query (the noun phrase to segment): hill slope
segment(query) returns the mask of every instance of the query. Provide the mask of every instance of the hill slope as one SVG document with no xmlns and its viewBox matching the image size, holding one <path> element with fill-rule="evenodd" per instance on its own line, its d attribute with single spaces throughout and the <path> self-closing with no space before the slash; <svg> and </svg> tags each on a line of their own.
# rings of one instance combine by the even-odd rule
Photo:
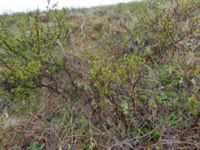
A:
<svg viewBox="0 0 200 150">
<path fill-rule="evenodd" d="M 167 1 L 152 1 L 137 2 L 113 6 L 70 10 L 65 9 L 61 10 L 50 8 L 45 12 L 34 12 L 0 16 L 0 126 L 0 144 L 3 149 L 55 150 L 76 149 L 108 149 L 112 150 L 123 149 L 198 149 L 200 145 L 199 141 L 200 127 L 200 25 L 200 0 L 177 1 L 173 0 Z"/>
</svg>

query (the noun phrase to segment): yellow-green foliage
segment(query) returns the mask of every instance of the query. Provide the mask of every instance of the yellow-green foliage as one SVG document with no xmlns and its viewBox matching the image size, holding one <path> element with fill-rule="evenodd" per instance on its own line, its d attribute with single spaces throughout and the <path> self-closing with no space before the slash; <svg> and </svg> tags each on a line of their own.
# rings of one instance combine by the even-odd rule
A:
<svg viewBox="0 0 200 150">
<path fill-rule="evenodd" d="M 58 13 L 53 11 L 48 13 L 44 16 L 49 22 L 46 24 L 41 21 L 39 12 L 32 13 L 32 16 L 23 16 L 24 18 L 23 23 L 21 24 L 13 30 L 11 28 L 8 23 L 9 23 L 6 19 L 1 21 L 1 26 L 0 30 L 1 34 L 0 36 L 1 50 L 0 52 L 1 56 L 0 60 L 1 64 L 0 69 L 2 73 L 0 80 L 1 85 L 4 86 L 8 86 L 1 89 L 11 89 L 8 91 L 4 90 L 9 94 L 13 94 L 19 96 L 24 93 L 25 90 L 30 92 L 38 87 L 41 87 L 42 77 L 50 75 L 58 71 L 61 64 L 62 64 L 60 56 L 65 51 L 57 51 L 58 47 L 60 48 L 62 46 L 62 42 L 66 39 L 70 30 L 70 23 L 65 20 L 64 17 L 67 11 L 63 10 Z"/>
<path fill-rule="evenodd" d="M 0 125 L 0 144 L 5 149 L 99 149 L 199 149 L 200 92 L 200 27 L 200 0 L 147 0 L 112 6 L 87 9 L 56 10 L 48 8 L 47 12 L 34 12 L 0 16 L 0 120 L 4 120 Z M 13 118 L 20 117 L 20 119 Z"/>
<path fill-rule="evenodd" d="M 90 77 L 92 81 L 96 81 L 94 83 L 96 87 L 98 87 L 103 95 L 117 94 L 115 90 L 121 86 L 127 85 L 129 81 L 133 81 L 131 80 L 135 78 L 137 72 L 142 64 L 142 60 L 139 56 L 131 55 L 125 55 L 124 57 L 118 60 L 117 61 L 114 57 L 108 58 L 105 60 L 100 58 L 96 58 L 93 62 L 92 67 L 90 71 Z"/>
</svg>

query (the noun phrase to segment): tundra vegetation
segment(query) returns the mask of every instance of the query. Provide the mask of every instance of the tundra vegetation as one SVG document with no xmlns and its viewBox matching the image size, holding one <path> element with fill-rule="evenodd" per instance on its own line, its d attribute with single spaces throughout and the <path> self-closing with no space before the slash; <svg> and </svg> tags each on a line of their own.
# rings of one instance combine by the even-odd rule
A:
<svg viewBox="0 0 200 150">
<path fill-rule="evenodd" d="M 48 7 L 46 12 L 37 11 L 25 13 L 18 13 L 10 15 L 6 14 L 0 16 L 0 144 L 4 150 L 68 150 L 83 149 L 87 150 L 106 149 L 110 150 L 153 149 L 159 150 L 164 149 L 200 149 L 200 143 L 200 11 L 200 0 L 149 0 L 109 6 L 85 9 L 66 9 L 58 10 L 54 7 Z"/>
</svg>

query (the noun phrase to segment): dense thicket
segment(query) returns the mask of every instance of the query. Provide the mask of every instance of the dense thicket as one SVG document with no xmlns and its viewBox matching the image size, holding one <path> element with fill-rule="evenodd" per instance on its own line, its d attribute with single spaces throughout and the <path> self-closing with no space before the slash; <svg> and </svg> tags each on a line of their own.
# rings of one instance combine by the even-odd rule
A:
<svg viewBox="0 0 200 150">
<path fill-rule="evenodd" d="M 58 10 L 48 7 L 46 12 L 34 12 L 0 16 L 0 113 L 0 141 L 4 149 L 22 149 L 39 150 L 48 149 L 52 150 L 59 149 L 108 149 L 112 150 L 119 149 L 198 149 L 200 145 L 199 139 L 200 129 L 200 28 L 200 0 L 163 1 L 151 0 L 114 6 L 75 10 Z"/>
</svg>

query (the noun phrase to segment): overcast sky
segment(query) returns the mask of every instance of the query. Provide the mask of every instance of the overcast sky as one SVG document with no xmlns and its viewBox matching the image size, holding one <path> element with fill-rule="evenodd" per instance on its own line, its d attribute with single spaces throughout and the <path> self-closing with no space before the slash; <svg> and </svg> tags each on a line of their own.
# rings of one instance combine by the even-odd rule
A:
<svg viewBox="0 0 200 150">
<path fill-rule="evenodd" d="M 25 11 L 34 10 L 38 8 L 42 10 L 44 10 L 45 9 L 47 4 L 47 0 L 0 0 L 0 13 L 8 12 L 12 12 Z M 129 2 L 134 0 L 51 0 L 51 2 L 52 4 L 58 2 L 58 8 L 67 7 L 69 8 L 74 7 L 74 8 L 81 7 L 87 7 L 103 5 L 115 4 L 121 2 Z"/>
</svg>

